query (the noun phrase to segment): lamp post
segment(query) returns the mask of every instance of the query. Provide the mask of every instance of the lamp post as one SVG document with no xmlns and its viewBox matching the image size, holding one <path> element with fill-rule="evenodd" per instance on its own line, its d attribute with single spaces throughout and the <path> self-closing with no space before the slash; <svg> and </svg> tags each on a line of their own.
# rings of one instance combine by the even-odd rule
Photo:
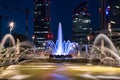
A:
<svg viewBox="0 0 120 80">
<path fill-rule="evenodd" d="M 13 29 L 15 25 L 15 23 L 13 21 L 9 23 L 10 33 L 11 35 L 11 32 Z"/>
</svg>

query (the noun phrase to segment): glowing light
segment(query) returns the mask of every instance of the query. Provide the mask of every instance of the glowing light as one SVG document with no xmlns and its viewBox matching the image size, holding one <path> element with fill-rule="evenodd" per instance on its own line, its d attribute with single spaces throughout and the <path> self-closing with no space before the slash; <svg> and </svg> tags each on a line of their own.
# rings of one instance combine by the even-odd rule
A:
<svg viewBox="0 0 120 80">
<path fill-rule="evenodd" d="M 110 6 L 107 6 L 106 11 L 106 15 L 108 15 L 109 14 Z"/>
<path fill-rule="evenodd" d="M 35 39 L 35 35 L 33 35 L 32 37 L 33 41 Z"/>
<path fill-rule="evenodd" d="M 116 24 L 116 22 L 114 21 L 109 21 L 111 22 L 109 23 Z"/>
<path fill-rule="evenodd" d="M 70 53 L 70 51 L 74 51 L 73 46 L 77 43 L 70 42 L 69 39 L 66 43 L 66 41 L 63 41 L 62 30 L 62 25 L 63 24 L 59 23 L 58 32 L 58 39 L 55 44 L 53 41 L 49 41 L 48 44 L 47 48 L 50 49 L 51 49 L 53 55 L 66 55 Z M 50 35 L 50 38 L 52 38 L 52 35 Z"/>
<path fill-rule="evenodd" d="M 13 21 L 9 23 L 9 26 L 12 30 L 14 27 L 14 22 Z"/>
<path fill-rule="evenodd" d="M 120 9 L 120 6 L 116 6 L 118 5 L 114 6 L 119 9 Z"/>
</svg>

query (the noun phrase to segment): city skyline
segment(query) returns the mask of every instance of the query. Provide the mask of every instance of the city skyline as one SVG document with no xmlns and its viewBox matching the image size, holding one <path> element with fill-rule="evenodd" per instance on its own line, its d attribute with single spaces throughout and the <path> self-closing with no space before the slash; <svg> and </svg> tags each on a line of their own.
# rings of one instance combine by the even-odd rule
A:
<svg viewBox="0 0 120 80">
<path fill-rule="evenodd" d="M 12 0 L 14 1 L 4 0 L 6 1 L 1 1 L 1 7 L 0 9 L 3 11 L 1 12 L 0 13 L 1 16 L 6 16 L 10 19 L 6 19 L 5 17 L 2 18 L 3 22 L 2 25 L 3 23 L 4 28 L 2 28 L 2 36 L 3 36 L 8 33 L 9 33 L 9 29 L 8 24 L 10 21 L 14 21 L 15 23 L 15 27 L 13 31 L 11 32 L 13 33 L 17 33 L 25 35 L 26 34 L 25 29 L 25 22 L 26 24 L 25 18 L 26 20 L 25 12 L 20 10 L 24 9 L 22 10 L 29 9 L 32 11 L 29 13 L 28 28 L 29 26 L 28 33 L 29 39 L 30 41 L 33 34 L 33 27 L 34 29 L 33 22 L 33 9 L 34 3 L 33 5 L 33 0 L 26 1 L 22 1 L 18 0 L 19 1 Z M 65 1 L 65 2 L 61 0 L 62 1 L 59 1 L 51 0 L 51 6 L 50 11 L 51 19 L 52 33 L 54 34 L 54 38 L 57 39 L 57 34 L 56 36 L 58 25 L 58 23 L 61 22 L 63 27 L 63 31 L 64 37 L 66 40 L 71 39 L 72 29 L 71 30 L 72 26 L 72 9 L 76 6 L 77 6 L 78 3 L 82 1 L 80 0 L 76 2 L 71 0 L 69 0 Z M 67 28 L 68 28 L 68 33 L 64 33 Z M 63 8 L 67 5 L 66 4 L 68 5 L 65 9 Z M 10 3 L 11 4 L 7 4 L 6 2 Z M 64 20 L 63 17 L 66 17 Z M 65 10 L 66 12 L 66 13 L 64 12 Z M 83 1 L 85 0 L 81 0 Z M 56 4 L 56 8 L 55 6 Z M 70 6 L 70 10 L 69 8 Z M 19 5 L 16 5 L 17 4 Z"/>
</svg>

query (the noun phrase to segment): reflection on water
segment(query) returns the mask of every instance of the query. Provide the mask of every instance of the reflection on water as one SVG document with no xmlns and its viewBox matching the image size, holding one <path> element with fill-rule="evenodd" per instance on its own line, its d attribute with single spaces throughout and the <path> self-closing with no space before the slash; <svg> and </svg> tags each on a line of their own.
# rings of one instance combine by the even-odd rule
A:
<svg viewBox="0 0 120 80">
<path fill-rule="evenodd" d="M 41 79 L 44 80 L 72 80 L 70 79 L 66 76 L 60 74 L 52 73 L 50 74 L 48 74 L 42 77 Z"/>
<path fill-rule="evenodd" d="M 2 79 L 13 80 L 120 80 L 120 68 L 116 67 L 100 66 L 88 65 L 72 64 L 53 64 L 45 63 L 47 64 L 43 63 L 45 64 L 37 63 L 27 63 L 23 65 L 13 65 L 6 67 L 1 67 L 0 70 L 0 80 Z"/>
</svg>

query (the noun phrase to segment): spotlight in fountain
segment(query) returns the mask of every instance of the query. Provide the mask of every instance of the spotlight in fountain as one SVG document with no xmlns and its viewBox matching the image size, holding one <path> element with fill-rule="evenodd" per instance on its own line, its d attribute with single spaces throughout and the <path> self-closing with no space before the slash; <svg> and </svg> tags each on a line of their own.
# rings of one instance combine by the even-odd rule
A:
<svg viewBox="0 0 120 80">
<path fill-rule="evenodd" d="M 70 40 L 66 41 L 63 41 L 62 31 L 62 27 L 61 23 L 59 23 L 58 30 L 58 39 L 55 44 L 53 41 L 48 41 L 47 46 L 47 50 L 50 50 L 53 56 L 54 55 L 69 55 L 71 53 L 75 53 L 75 47 L 77 47 L 77 43 L 73 42 L 68 41 Z"/>
</svg>

